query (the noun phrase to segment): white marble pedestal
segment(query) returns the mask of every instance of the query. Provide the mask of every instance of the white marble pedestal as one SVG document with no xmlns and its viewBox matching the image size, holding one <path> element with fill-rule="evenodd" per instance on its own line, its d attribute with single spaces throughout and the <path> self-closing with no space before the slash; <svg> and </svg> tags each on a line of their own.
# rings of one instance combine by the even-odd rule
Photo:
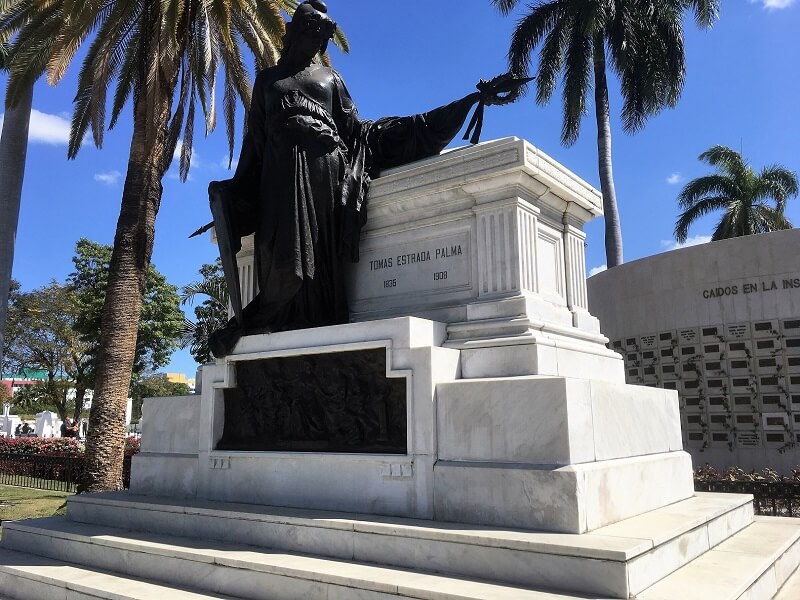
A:
<svg viewBox="0 0 800 600">
<path fill-rule="evenodd" d="M 582 533 L 692 496 L 691 460 L 681 449 L 677 399 L 674 392 L 585 379 L 541 375 L 471 379 L 461 378 L 460 350 L 445 347 L 446 325 L 409 316 L 368 322 L 244 338 L 229 357 L 203 369 L 202 396 L 147 400 L 144 409 L 143 453 L 134 458 L 131 489 L 134 493 L 379 514 L 575 533 Z M 378 348 L 386 349 L 387 377 L 405 378 L 407 394 L 407 455 L 391 455 L 296 452 L 236 452 L 215 450 L 224 426 L 223 389 L 235 386 L 236 365 L 242 361 Z"/>
</svg>

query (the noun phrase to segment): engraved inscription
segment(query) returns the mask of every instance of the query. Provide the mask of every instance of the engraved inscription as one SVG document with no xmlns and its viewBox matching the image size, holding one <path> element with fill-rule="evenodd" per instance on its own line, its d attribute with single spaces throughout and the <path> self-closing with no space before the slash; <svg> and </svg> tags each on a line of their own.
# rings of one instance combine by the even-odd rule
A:
<svg viewBox="0 0 800 600">
<path fill-rule="evenodd" d="M 397 294 L 424 293 L 449 290 L 454 288 L 471 286 L 471 270 L 469 233 L 464 232 L 439 239 L 429 239 L 381 249 L 363 251 L 364 256 L 356 268 L 360 284 L 357 300 Z"/>
</svg>

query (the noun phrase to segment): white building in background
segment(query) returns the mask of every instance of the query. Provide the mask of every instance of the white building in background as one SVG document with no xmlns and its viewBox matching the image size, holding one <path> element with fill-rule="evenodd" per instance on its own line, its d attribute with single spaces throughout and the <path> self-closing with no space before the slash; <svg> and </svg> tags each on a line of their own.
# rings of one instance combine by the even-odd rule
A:
<svg viewBox="0 0 800 600">
<path fill-rule="evenodd" d="M 588 281 L 589 311 L 600 319 L 602 332 L 611 340 L 611 347 L 625 357 L 627 382 L 679 390 L 684 446 L 692 454 L 696 466 L 707 462 L 719 469 L 734 465 L 747 469 L 772 467 L 785 472 L 800 464 L 800 228 L 772 233 L 731 239 L 682 249 L 627 263 L 591 277 Z"/>
</svg>

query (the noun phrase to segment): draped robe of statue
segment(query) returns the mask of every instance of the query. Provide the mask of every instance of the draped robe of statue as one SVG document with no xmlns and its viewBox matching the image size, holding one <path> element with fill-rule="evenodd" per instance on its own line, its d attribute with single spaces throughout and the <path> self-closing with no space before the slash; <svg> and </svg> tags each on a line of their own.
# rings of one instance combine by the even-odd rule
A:
<svg viewBox="0 0 800 600">
<path fill-rule="evenodd" d="M 298 72 L 280 64 L 259 73 L 255 82 L 244 142 L 235 175 L 226 184 L 231 202 L 234 234 L 242 237 L 255 233 L 255 276 L 260 291 L 244 310 L 244 332 L 275 331 L 345 323 L 349 319 L 343 265 L 345 260 L 357 261 L 360 229 L 365 222 L 370 173 L 437 154 L 454 138 L 476 100 L 475 94 L 427 113 L 406 117 L 389 117 L 374 122 L 362 121 L 339 73 L 325 66 L 314 63 Z"/>
</svg>

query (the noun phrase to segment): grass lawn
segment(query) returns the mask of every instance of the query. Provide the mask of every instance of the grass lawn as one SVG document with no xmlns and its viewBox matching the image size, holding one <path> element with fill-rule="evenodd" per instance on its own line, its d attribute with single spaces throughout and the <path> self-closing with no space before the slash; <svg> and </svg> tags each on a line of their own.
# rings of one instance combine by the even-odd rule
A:
<svg viewBox="0 0 800 600">
<path fill-rule="evenodd" d="M 0 485 L 0 521 L 24 519 L 65 514 L 66 510 L 66 500 L 70 493 L 35 489 L 15 486 Z"/>
</svg>

